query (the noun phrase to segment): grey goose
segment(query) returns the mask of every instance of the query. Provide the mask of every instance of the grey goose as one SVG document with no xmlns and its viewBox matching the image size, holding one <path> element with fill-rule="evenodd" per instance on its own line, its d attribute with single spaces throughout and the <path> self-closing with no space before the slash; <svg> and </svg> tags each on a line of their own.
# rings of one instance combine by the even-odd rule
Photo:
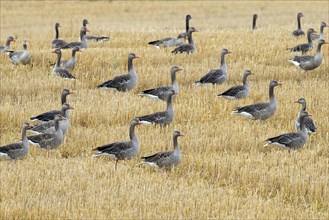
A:
<svg viewBox="0 0 329 220">
<path fill-rule="evenodd" d="M 297 21 L 298 27 L 297 25 L 297 30 L 295 30 L 292 32 L 292 36 L 297 37 L 301 36 L 305 34 L 302 30 L 301 25 L 301 17 L 305 17 L 304 16 L 301 12 L 297 14 Z"/>
<path fill-rule="evenodd" d="M 12 64 L 17 65 L 21 64 L 24 65 L 29 64 L 31 62 L 31 58 L 29 52 L 27 48 L 28 42 L 27 40 L 24 40 L 23 45 L 23 51 L 13 51 L 7 50 L 7 52 L 8 54 Z"/>
<path fill-rule="evenodd" d="M 308 43 L 306 43 L 300 44 L 294 47 L 290 48 L 287 49 L 294 52 L 302 52 L 302 54 L 304 54 L 309 51 L 313 49 L 314 45 L 312 39 L 311 40 L 311 35 L 312 33 L 316 33 L 316 32 L 313 28 L 309 28 L 307 31 L 307 35 Z"/>
<path fill-rule="evenodd" d="M 175 47 L 180 46 L 184 43 L 183 41 L 186 37 L 184 33 L 182 33 L 178 35 L 177 38 L 173 38 L 167 37 L 169 38 L 164 38 L 162 39 L 149 42 L 147 43 L 150 45 L 152 45 L 157 48 L 164 47 Z"/>
<path fill-rule="evenodd" d="M 302 107 L 300 111 L 297 116 L 296 120 L 295 121 L 295 127 L 297 131 L 301 131 L 302 130 L 301 125 L 301 118 L 302 112 L 306 111 L 306 100 L 303 98 L 301 98 L 294 102 L 300 104 L 301 104 Z M 304 119 L 304 123 L 306 130 L 308 134 L 312 134 L 316 132 L 316 127 L 311 117 L 307 116 Z"/>
<path fill-rule="evenodd" d="M 99 41 L 106 42 L 104 41 L 109 41 L 110 38 L 109 37 L 101 36 L 101 37 L 90 35 L 85 35 L 85 39 L 88 41 L 93 40 L 97 42 Z M 87 19 L 83 19 L 82 25 L 86 28 L 87 24 L 89 24 L 89 23 Z M 78 39 L 81 40 L 81 38 Z"/>
<path fill-rule="evenodd" d="M 79 47 L 75 47 L 73 48 L 72 49 L 72 55 L 70 60 L 61 60 L 60 64 L 60 68 L 66 69 L 70 71 L 73 71 L 75 67 L 76 61 L 76 52 L 82 52 Z"/>
<path fill-rule="evenodd" d="M 311 37 L 312 40 L 316 40 L 316 39 L 320 40 L 324 40 L 325 38 L 324 39 L 324 34 L 323 32 L 325 27 L 329 27 L 329 25 L 327 23 L 323 22 L 321 22 L 320 25 L 320 34 L 312 34 Z"/>
<path fill-rule="evenodd" d="M 63 40 L 59 39 L 59 30 L 58 30 L 60 26 L 60 25 L 61 24 L 57 23 L 55 25 L 55 37 L 52 41 L 51 44 L 52 48 L 62 48 L 65 44 L 66 46 L 67 42 Z"/>
<path fill-rule="evenodd" d="M 16 42 L 14 38 L 11 36 L 9 36 L 6 41 L 6 42 L 5 46 L 0 45 L 0 50 L 1 52 L 5 52 L 9 50 L 10 50 L 10 46 L 11 42 Z"/>
<path fill-rule="evenodd" d="M 257 28 L 256 23 L 258 16 L 259 15 L 255 14 L 253 15 L 252 26 L 252 30 L 256 30 Z"/>
<path fill-rule="evenodd" d="M 64 49 L 68 49 L 76 47 L 79 47 L 80 49 L 84 48 L 88 48 L 87 41 L 85 38 L 86 32 L 90 32 L 89 31 L 86 27 L 81 27 L 80 32 L 80 41 L 78 42 L 71 42 L 66 44 L 61 48 Z"/>
<path fill-rule="evenodd" d="M 57 60 L 55 65 L 52 71 L 53 75 L 58 76 L 64 79 L 66 79 L 75 80 L 75 76 L 73 76 L 71 72 L 69 70 L 62 67 L 61 66 L 61 58 L 62 54 L 61 49 L 55 49 L 55 50 L 51 52 L 57 54 Z"/>
<path fill-rule="evenodd" d="M 190 27 L 187 33 L 188 40 L 188 44 L 183 44 L 175 48 L 171 53 L 175 54 L 180 53 L 187 53 L 187 54 L 195 52 L 196 48 L 196 47 L 193 40 L 192 35 L 193 32 L 199 32 L 194 27 Z"/>
</svg>

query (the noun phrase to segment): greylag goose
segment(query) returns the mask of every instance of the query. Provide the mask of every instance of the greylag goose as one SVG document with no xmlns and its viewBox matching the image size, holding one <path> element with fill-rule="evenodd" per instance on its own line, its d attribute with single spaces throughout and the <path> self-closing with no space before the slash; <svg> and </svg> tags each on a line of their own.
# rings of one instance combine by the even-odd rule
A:
<svg viewBox="0 0 329 220">
<path fill-rule="evenodd" d="M 150 89 L 142 91 L 143 92 L 137 95 L 141 96 L 145 96 L 150 98 L 153 99 L 165 101 L 168 99 L 168 92 L 171 88 L 172 89 L 177 93 L 179 92 L 179 88 L 178 83 L 176 79 L 176 74 L 179 70 L 180 71 L 184 69 L 177 67 L 179 66 L 173 66 L 171 69 L 171 76 L 172 86 L 163 86 L 152 89 Z"/>
<path fill-rule="evenodd" d="M 301 116 L 302 112 L 306 111 L 306 100 L 303 98 L 301 98 L 294 102 L 297 103 L 298 103 L 302 105 L 302 107 L 300 111 L 297 116 L 295 123 L 296 130 L 299 132 L 302 130 L 301 127 Z M 306 130 L 308 134 L 312 134 L 316 132 L 316 128 L 313 121 L 311 117 L 306 116 L 304 119 L 304 123 Z"/>
<path fill-rule="evenodd" d="M 105 36 L 100 37 L 91 35 L 85 35 L 85 39 L 88 41 L 93 40 L 97 42 L 98 41 L 102 41 L 104 42 L 109 40 L 111 38 L 107 37 L 103 37 Z M 86 27 L 89 23 L 87 19 L 84 19 L 82 25 L 83 23 L 83 27 Z M 78 39 L 81 40 L 81 39 L 82 38 Z"/>
<path fill-rule="evenodd" d="M 300 116 L 301 118 L 301 122 L 300 120 L 301 126 L 301 131 L 292 133 L 288 133 L 273 137 L 266 140 L 268 142 L 263 146 L 265 147 L 272 144 L 276 145 L 281 148 L 292 150 L 298 149 L 304 146 L 306 142 L 308 137 L 304 121 L 305 121 L 305 118 L 311 116 L 307 112 L 303 111 Z"/>
<path fill-rule="evenodd" d="M 295 29 L 292 33 L 293 36 L 297 37 L 306 34 L 302 31 L 301 26 L 301 17 L 305 17 L 304 16 L 302 13 L 298 13 L 297 16 L 297 20 L 298 26 L 296 31 Z"/>
<path fill-rule="evenodd" d="M 116 142 L 102 146 L 98 147 L 92 150 L 97 150 L 98 152 L 92 155 L 93 157 L 100 156 L 108 156 L 116 160 L 115 166 L 115 170 L 117 168 L 117 164 L 119 160 L 131 159 L 132 157 L 136 157 L 139 152 L 140 148 L 140 144 L 137 136 L 135 132 L 135 126 L 140 124 L 140 121 L 137 119 L 133 119 L 130 124 L 129 133 L 130 139 L 129 141 L 121 142 Z"/>
<path fill-rule="evenodd" d="M 55 122 L 56 121 L 53 120 L 37 125 L 30 129 L 28 130 L 35 134 L 50 133 L 54 133 L 55 131 Z M 69 127 L 69 110 L 74 108 L 67 103 L 62 104 L 61 115 L 67 119 L 68 120 L 63 120 L 59 122 L 59 127 L 62 131 L 63 135 L 65 135 Z"/>
<path fill-rule="evenodd" d="M 185 38 L 189 37 L 188 36 L 188 31 L 190 27 L 189 26 L 190 19 L 192 19 L 191 15 L 186 15 L 186 20 L 185 18 L 186 24 L 186 31 L 180 34 Z"/>
<path fill-rule="evenodd" d="M 179 131 L 174 131 L 173 134 L 173 141 L 174 149 L 171 151 L 159 152 L 155 154 L 150 156 L 142 157 L 143 163 L 153 167 L 164 168 L 171 168 L 179 164 L 181 160 L 181 154 L 180 149 L 178 143 L 178 137 L 180 136 L 184 136 L 184 134 Z"/>
<path fill-rule="evenodd" d="M 69 70 L 65 69 L 60 66 L 61 64 L 61 58 L 62 54 L 61 49 L 55 49 L 55 50 L 51 52 L 57 54 L 57 61 L 52 71 L 53 74 L 57 76 L 61 77 L 65 79 L 68 79 L 75 80 L 75 76 L 73 76 Z"/>
<path fill-rule="evenodd" d="M 41 148 L 51 149 L 55 149 L 56 148 L 62 144 L 64 138 L 62 130 L 59 127 L 59 122 L 62 120 L 66 120 L 66 118 L 60 115 L 56 115 L 54 120 L 55 122 L 55 132 L 53 133 L 44 133 L 32 136 L 29 136 L 27 137 L 30 143 L 33 145 L 39 146 Z"/>
<path fill-rule="evenodd" d="M 137 74 L 133 66 L 133 59 L 141 57 L 133 53 L 128 54 L 128 74 L 117 76 L 112 79 L 105 82 L 97 86 L 98 88 L 107 89 L 111 89 L 122 92 L 129 91 L 133 89 L 137 84 L 137 80 L 138 80 Z"/>
<path fill-rule="evenodd" d="M 198 30 L 197 30 L 193 27 L 191 27 L 188 32 L 187 34 L 188 40 L 188 44 L 184 44 L 179 46 L 172 51 L 170 52 L 174 54 L 180 53 L 184 53 L 185 52 L 189 54 L 189 53 L 193 53 L 196 49 L 196 47 L 193 41 L 192 37 L 192 33 L 194 32 L 198 32 Z"/>
<path fill-rule="evenodd" d="M 277 102 L 274 95 L 274 87 L 275 87 L 283 84 L 276 82 L 278 81 L 274 80 L 270 82 L 269 91 L 269 97 L 270 101 L 268 102 L 263 102 L 245 106 L 243 107 L 236 107 L 232 114 L 236 114 L 241 115 L 250 119 L 257 120 L 265 120 L 271 117 L 275 113 L 277 106 Z"/>
<path fill-rule="evenodd" d="M 28 154 L 29 148 L 29 142 L 26 135 L 27 129 L 31 129 L 29 128 L 33 127 L 28 124 L 30 123 L 24 123 L 22 129 L 22 142 L 9 144 L 4 146 L 1 146 L 0 149 L 0 158 L 7 159 L 22 159 Z"/>
<path fill-rule="evenodd" d="M 317 48 L 317 52 L 315 56 L 296 56 L 291 60 L 287 60 L 290 62 L 304 70 L 307 71 L 313 70 L 320 66 L 322 63 L 322 59 L 323 59 L 322 55 L 321 50 L 322 45 L 327 44 L 329 44 L 329 43 L 324 41 L 325 40 L 319 40 Z"/>
<path fill-rule="evenodd" d="M 59 29 L 60 25 L 61 24 L 57 23 L 55 25 L 55 37 L 52 41 L 51 44 L 53 49 L 54 48 L 61 48 L 67 44 L 67 42 L 63 40 L 57 38 L 59 38 L 59 32 L 58 27 Z"/>
<path fill-rule="evenodd" d="M 174 118 L 174 110 L 172 104 L 172 96 L 176 94 L 174 90 L 172 89 L 167 92 L 168 93 L 167 106 L 166 110 L 161 112 L 157 112 L 152 114 L 139 117 L 135 117 L 139 119 L 142 124 L 149 124 L 153 123 L 162 125 L 163 126 L 164 126 L 172 122 Z"/>
<path fill-rule="evenodd" d="M 61 111 L 59 110 L 52 110 L 30 118 L 31 121 L 37 121 L 43 123 L 50 121 L 54 119 L 55 115 L 60 114 L 61 114 Z M 67 96 L 71 94 L 74 94 L 74 92 L 70 91 L 71 90 L 65 88 L 62 90 L 61 97 L 61 101 L 62 107 L 66 102 L 67 104 Z M 65 116 L 69 119 L 69 111 L 67 111 Z"/>
<path fill-rule="evenodd" d="M 25 65 L 30 63 L 31 62 L 31 58 L 27 48 L 28 42 L 27 40 L 24 40 L 23 45 L 23 51 L 8 51 L 8 54 L 12 64 L 16 65 L 21 64 Z"/>
<path fill-rule="evenodd" d="M 164 47 L 174 47 L 181 46 L 183 43 L 183 39 L 185 39 L 186 38 L 185 33 L 182 33 L 178 35 L 177 38 L 165 38 L 160 40 L 152 41 L 147 44 L 152 45 L 157 48 Z"/>
<path fill-rule="evenodd" d="M 220 68 L 216 69 L 214 69 L 209 72 L 198 81 L 194 82 L 197 86 L 203 84 L 221 84 L 226 81 L 228 73 L 227 66 L 225 60 L 225 55 L 232 53 L 225 48 L 221 50 L 221 63 Z"/>
<path fill-rule="evenodd" d="M 79 47 L 75 47 L 73 48 L 72 49 L 72 56 L 70 60 L 62 60 L 60 63 L 60 68 L 62 68 L 66 69 L 70 71 L 73 71 L 76 63 L 76 56 L 75 58 L 76 52 L 81 52 L 80 48 Z"/>
<path fill-rule="evenodd" d="M 244 74 L 243 75 L 243 85 L 240 85 L 234 86 L 230 88 L 224 92 L 217 95 L 219 96 L 229 100 L 237 99 L 241 99 L 246 97 L 249 95 L 250 89 L 249 82 L 248 84 L 247 78 L 249 75 L 254 74 L 249 70 L 245 70 Z"/>
<path fill-rule="evenodd" d="M 311 40 L 311 35 L 312 33 L 316 33 L 313 28 L 309 28 L 307 31 L 307 35 L 308 43 L 306 43 L 300 44 L 292 48 L 288 48 L 288 50 L 295 52 L 302 52 L 302 54 L 304 54 L 308 51 L 312 50 L 314 46 L 313 43 L 312 38 Z"/>
<path fill-rule="evenodd" d="M 86 32 L 90 32 L 89 31 L 86 27 L 82 27 L 80 30 L 80 40 L 81 38 L 80 42 L 72 42 L 68 43 L 61 48 L 63 49 L 67 49 L 71 48 L 78 47 L 81 49 L 82 48 L 87 48 L 87 40 L 85 38 Z"/>
<path fill-rule="evenodd" d="M 5 46 L 0 45 L 0 51 L 7 52 L 9 49 L 10 51 L 10 43 L 12 42 L 16 42 L 12 36 L 9 36 L 7 39 Z"/>
<path fill-rule="evenodd" d="M 324 41 L 324 36 L 323 32 L 325 27 L 329 27 L 329 25 L 324 22 L 321 22 L 320 27 L 320 34 L 313 34 L 311 35 L 311 39 L 314 40 L 318 39 L 319 40 L 323 39 Z"/>
<path fill-rule="evenodd" d="M 257 13 L 256 15 L 255 13 L 253 16 L 252 26 L 252 30 L 256 30 L 257 29 L 256 25 L 256 21 L 258 17 Z"/>
</svg>

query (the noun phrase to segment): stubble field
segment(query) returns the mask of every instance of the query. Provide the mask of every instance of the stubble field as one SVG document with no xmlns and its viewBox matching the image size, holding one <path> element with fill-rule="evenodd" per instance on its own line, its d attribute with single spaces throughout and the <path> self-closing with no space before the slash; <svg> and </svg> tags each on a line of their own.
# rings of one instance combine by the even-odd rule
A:
<svg viewBox="0 0 329 220">
<path fill-rule="evenodd" d="M 20 140 L 22 124 L 32 116 L 53 109 L 60 109 L 60 94 L 63 88 L 72 89 L 76 94 L 68 97 L 68 102 L 76 108 L 71 113 L 69 131 L 66 135 L 64 144 L 48 154 L 32 146 L 27 159 L 15 162 L 0 160 L 0 219 L 56 219 L 60 218 L 137 219 L 194 219 L 217 218 L 228 219 L 247 218 L 272 219 L 283 218 L 306 219 L 329 219 L 329 149 L 328 84 L 329 56 L 328 45 L 323 46 L 324 62 L 319 68 L 306 74 L 287 61 L 294 55 L 285 48 L 305 42 L 307 37 L 296 39 L 291 37 L 291 32 L 296 29 L 296 14 L 303 11 L 302 26 L 305 32 L 310 26 L 319 31 L 320 21 L 328 21 L 328 2 L 268 2 L 212 2 L 143 2 L 96 2 L 92 1 L 74 2 L 1 1 L 1 45 L 10 34 L 18 41 L 11 47 L 21 51 L 23 39 L 29 39 L 28 47 L 32 58 L 32 66 L 13 66 L 5 54 L 0 54 L 1 73 L 0 102 L 0 146 Z M 170 84 L 170 69 L 175 64 L 185 69 L 177 74 L 180 92 L 174 102 L 175 122 L 165 128 L 154 126 L 138 126 L 137 131 L 141 144 L 139 157 L 172 148 L 172 131 L 178 129 L 186 135 L 178 140 L 183 156 L 180 165 L 169 172 L 136 166 L 140 158 L 120 163 L 116 172 L 113 161 L 103 158 L 91 158 L 91 149 L 104 144 L 128 139 L 129 122 L 135 117 L 165 109 L 165 103 L 136 96 L 139 91 L 157 86 Z M 50 43 L 54 36 L 54 22 L 61 23 L 60 38 L 76 42 L 83 18 L 88 18 L 91 34 L 109 36 L 111 40 L 105 43 L 89 42 L 89 47 L 77 56 L 77 65 L 73 73 L 77 77 L 76 81 L 65 80 L 52 76 L 50 65 L 57 57 L 51 53 Z M 308 102 L 308 112 L 312 114 L 318 130 L 316 134 L 311 136 L 303 149 L 291 153 L 274 147 L 263 148 L 264 140 L 269 137 L 294 130 L 294 120 L 301 107 L 292 102 L 303 96 Z M 274 116 L 265 122 L 252 121 L 230 114 L 234 107 L 268 100 L 268 84 L 275 79 L 284 84 L 274 90 L 279 106 Z M 185 17 L 188 13 L 192 15 L 191 25 L 199 30 L 193 37 L 197 47 L 196 53 L 191 55 L 172 55 L 169 49 L 158 49 L 148 46 L 147 42 L 165 37 L 173 37 L 185 30 Z M 127 93 L 117 93 L 95 89 L 98 84 L 127 71 L 127 57 L 130 52 L 134 52 L 142 57 L 133 61 L 139 78 L 137 88 Z M 220 64 L 220 51 L 224 47 L 234 52 L 226 57 L 229 74 L 229 80 L 222 85 L 197 87 L 192 83 Z M 238 101 L 226 101 L 215 96 L 232 85 L 241 83 L 242 73 L 246 68 L 257 74 L 249 77 L 251 93 L 248 98 Z M 258 30 L 251 32 L 252 13 L 258 13 Z M 64 59 L 70 58 L 71 51 L 63 51 Z M 329 34 L 325 28 L 326 41 Z"/>
</svg>

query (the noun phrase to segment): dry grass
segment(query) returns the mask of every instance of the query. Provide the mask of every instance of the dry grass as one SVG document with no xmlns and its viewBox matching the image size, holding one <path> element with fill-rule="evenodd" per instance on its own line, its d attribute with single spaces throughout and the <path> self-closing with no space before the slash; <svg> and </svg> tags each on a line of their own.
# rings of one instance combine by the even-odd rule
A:
<svg viewBox="0 0 329 220">
<path fill-rule="evenodd" d="M 293 56 L 284 48 L 306 41 L 289 36 L 296 27 L 296 14 L 300 11 L 304 12 L 303 28 L 313 27 L 318 30 L 320 21 L 328 21 L 328 2 L 212 2 L 56 2 L 19 2 L 1 1 L 1 43 L 11 34 L 19 41 L 12 47 L 20 50 L 23 39 L 27 38 L 30 42 L 29 48 L 33 58 L 33 66 L 12 66 L 5 55 L 1 53 L 0 146 L 20 139 L 20 127 L 30 116 L 52 109 L 60 108 L 60 92 L 65 87 L 75 90 L 78 94 L 70 97 L 68 102 L 75 107 L 71 115 L 71 127 L 62 146 L 48 155 L 33 147 L 26 159 L 16 163 L 0 161 L 0 219 L 112 218 L 117 219 L 141 219 L 216 218 L 235 219 L 239 218 L 286 219 L 329 218 L 329 155 L 328 80 L 329 58 L 328 46 L 324 46 L 324 62 L 320 68 L 305 74 L 286 61 Z M 116 173 L 113 162 L 100 158 L 91 158 L 91 149 L 99 145 L 128 138 L 128 125 L 132 118 L 166 108 L 165 104 L 138 97 L 137 92 L 143 89 L 170 83 L 169 71 L 172 65 L 180 65 L 185 69 L 178 75 L 181 91 L 179 96 L 174 102 L 176 117 L 174 123 L 166 128 L 150 126 L 141 126 L 136 129 L 141 142 L 141 156 L 172 147 L 171 134 L 174 129 L 179 129 L 187 135 L 179 140 L 183 155 L 182 163 L 171 172 L 156 171 L 136 166 L 138 159 L 119 164 Z M 56 21 L 61 23 L 61 38 L 76 41 L 83 17 L 88 19 L 92 33 L 111 36 L 112 40 L 107 43 L 90 43 L 90 47 L 78 56 L 78 65 L 73 73 L 77 78 L 76 82 L 62 80 L 51 75 L 49 63 L 55 60 L 55 55 L 50 53 L 50 42 L 54 34 L 53 26 Z M 313 114 L 319 131 L 308 140 L 304 149 L 291 153 L 275 148 L 263 149 L 263 140 L 271 136 L 294 130 L 293 122 L 300 107 L 291 102 L 303 96 L 308 102 L 308 111 Z M 236 106 L 267 100 L 267 86 L 273 78 L 283 82 L 283 86 L 275 89 L 279 105 L 275 115 L 266 122 L 256 122 L 228 114 Z M 147 45 L 148 41 L 175 35 L 184 30 L 184 18 L 189 12 L 192 16 L 191 24 L 201 31 L 193 35 L 198 49 L 194 55 L 171 55 L 169 50 L 158 50 Z M 95 89 L 97 84 L 127 70 L 126 64 L 127 54 L 134 51 L 143 57 L 134 62 L 139 75 L 139 84 L 131 93 L 113 93 Z M 224 46 L 235 52 L 227 56 L 229 80 L 220 87 L 195 87 L 192 83 L 209 70 L 219 65 L 219 52 Z M 247 67 L 258 75 L 250 76 L 251 96 L 236 103 L 219 99 L 215 95 L 230 86 L 241 82 L 241 75 Z M 251 17 L 256 11 L 259 15 L 258 30 L 251 33 Z M 69 57 L 71 52 L 65 51 L 64 58 Z"/>
</svg>

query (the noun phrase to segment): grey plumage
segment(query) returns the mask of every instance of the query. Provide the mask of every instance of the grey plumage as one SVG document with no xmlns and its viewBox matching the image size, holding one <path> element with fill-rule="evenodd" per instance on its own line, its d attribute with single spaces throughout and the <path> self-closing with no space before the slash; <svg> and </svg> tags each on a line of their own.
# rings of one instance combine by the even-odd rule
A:
<svg viewBox="0 0 329 220">
<path fill-rule="evenodd" d="M 148 44 L 158 48 L 163 47 L 174 47 L 181 46 L 183 43 L 183 39 L 187 38 L 186 37 L 184 34 L 180 34 L 176 37 L 178 38 L 166 38 L 154 41 L 149 42 Z"/>
<path fill-rule="evenodd" d="M 191 15 L 187 14 L 189 15 L 186 15 L 186 17 L 185 21 L 186 25 L 185 24 L 186 28 L 185 32 L 180 33 L 181 36 L 182 34 L 182 37 L 187 38 L 188 36 L 188 31 L 190 27 L 189 23 L 192 18 Z"/>
<path fill-rule="evenodd" d="M 257 28 L 256 23 L 258 16 L 259 15 L 255 14 L 253 15 L 252 26 L 252 30 L 256 30 Z"/>
<path fill-rule="evenodd" d="M 298 13 L 297 16 L 297 21 L 298 27 L 297 25 L 297 30 L 295 30 L 292 32 L 292 36 L 296 37 L 301 36 L 306 34 L 302 31 L 301 26 L 301 17 L 305 17 L 304 16 L 302 13 Z"/>
<path fill-rule="evenodd" d="M 311 34 L 311 39 L 314 40 L 318 40 L 316 39 L 320 40 L 324 40 L 325 38 L 324 39 L 324 34 L 323 32 L 325 27 L 329 27 L 329 25 L 324 22 L 321 22 L 320 25 L 320 34 Z"/>
<path fill-rule="evenodd" d="M 104 36 L 98 37 L 100 36 L 86 35 L 85 34 L 85 39 L 88 41 L 93 40 L 97 42 L 99 41 L 106 42 L 104 41 L 108 41 L 111 39 L 108 37 Z M 83 19 L 82 25 L 86 28 L 89 23 L 87 19 Z M 81 42 L 81 37 L 79 39 Z"/>
<path fill-rule="evenodd" d="M 174 54 L 180 53 L 184 53 L 184 52 L 189 54 L 195 52 L 196 48 L 196 47 L 193 40 L 192 35 L 193 32 L 199 32 L 194 27 L 190 27 L 187 34 L 188 40 L 188 44 L 184 44 L 179 46 L 172 51 L 170 52 Z"/>
<path fill-rule="evenodd" d="M 68 49 L 76 47 L 82 48 L 86 48 L 88 47 L 87 42 L 87 40 L 85 38 L 86 32 L 90 32 L 89 31 L 86 27 L 81 27 L 80 32 L 80 40 L 81 38 L 80 42 L 71 42 L 66 44 L 62 47 L 60 48 L 64 49 Z"/>
<path fill-rule="evenodd" d="M 62 54 L 61 49 L 55 49 L 55 50 L 51 52 L 57 54 L 57 60 L 55 65 L 52 71 L 53 75 L 58 76 L 64 79 L 68 79 L 75 80 L 75 76 L 73 76 L 71 72 L 67 69 L 61 67 L 61 58 Z"/>
<path fill-rule="evenodd" d="M 72 56 L 70 60 L 61 60 L 60 64 L 60 68 L 66 69 L 70 71 L 73 71 L 75 67 L 76 61 L 76 52 L 81 52 L 80 48 L 79 47 L 76 47 L 72 48 Z"/>
<path fill-rule="evenodd" d="M 55 37 L 52 41 L 51 44 L 52 48 L 61 48 L 67 44 L 67 42 L 63 40 L 59 39 L 59 32 L 58 27 L 59 29 L 60 25 L 61 24 L 57 23 L 55 25 Z"/>
<path fill-rule="evenodd" d="M 302 112 L 306 111 L 306 100 L 303 98 L 301 98 L 294 102 L 297 103 L 298 103 L 302 105 L 302 107 L 300 111 L 297 116 L 296 120 L 295 121 L 295 127 L 298 132 L 300 132 L 302 130 L 301 125 L 301 118 Z M 316 128 L 314 123 L 311 117 L 307 116 L 304 118 L 304 122 L 305 128 L 308 134 L 312 134 L 316 132 Z"/>
<path fill-rule="evenodd" d="M 27 48 L 28 42 L 27 40 L 24 40 L 23 45 L 23 51 L 8 51 L 8 55 L 10 59 L 12 64 L 17 65 L 21 64 L 24 65 L 29 64 L 31 62 L 31 58 Z"/>
<path fill-rule="evenodd" d="M 294 52 L 302 52 L 302 54 L 304 54 L 309 51 L 313 49 L 314 45 L 312 39 L 311 40 L 311 35 L 312 33 L 316 33 L 313 28 L 309 28 L 307 31 L 307 35 L 308 43 L 306 43 L 300 44 L 294 47 L 290 48 L 287 49 Z"/>
<path fill-rule="evenodd" d="M 10 50 L 10 46 L 11 42 L 16 42 L 14 38 L 11 36 L 9 36 L 6 41 L 6 42 L 5 46 L 0 45 L 0 51 L 2 52 L 6 52 Z"/>
</svg>

